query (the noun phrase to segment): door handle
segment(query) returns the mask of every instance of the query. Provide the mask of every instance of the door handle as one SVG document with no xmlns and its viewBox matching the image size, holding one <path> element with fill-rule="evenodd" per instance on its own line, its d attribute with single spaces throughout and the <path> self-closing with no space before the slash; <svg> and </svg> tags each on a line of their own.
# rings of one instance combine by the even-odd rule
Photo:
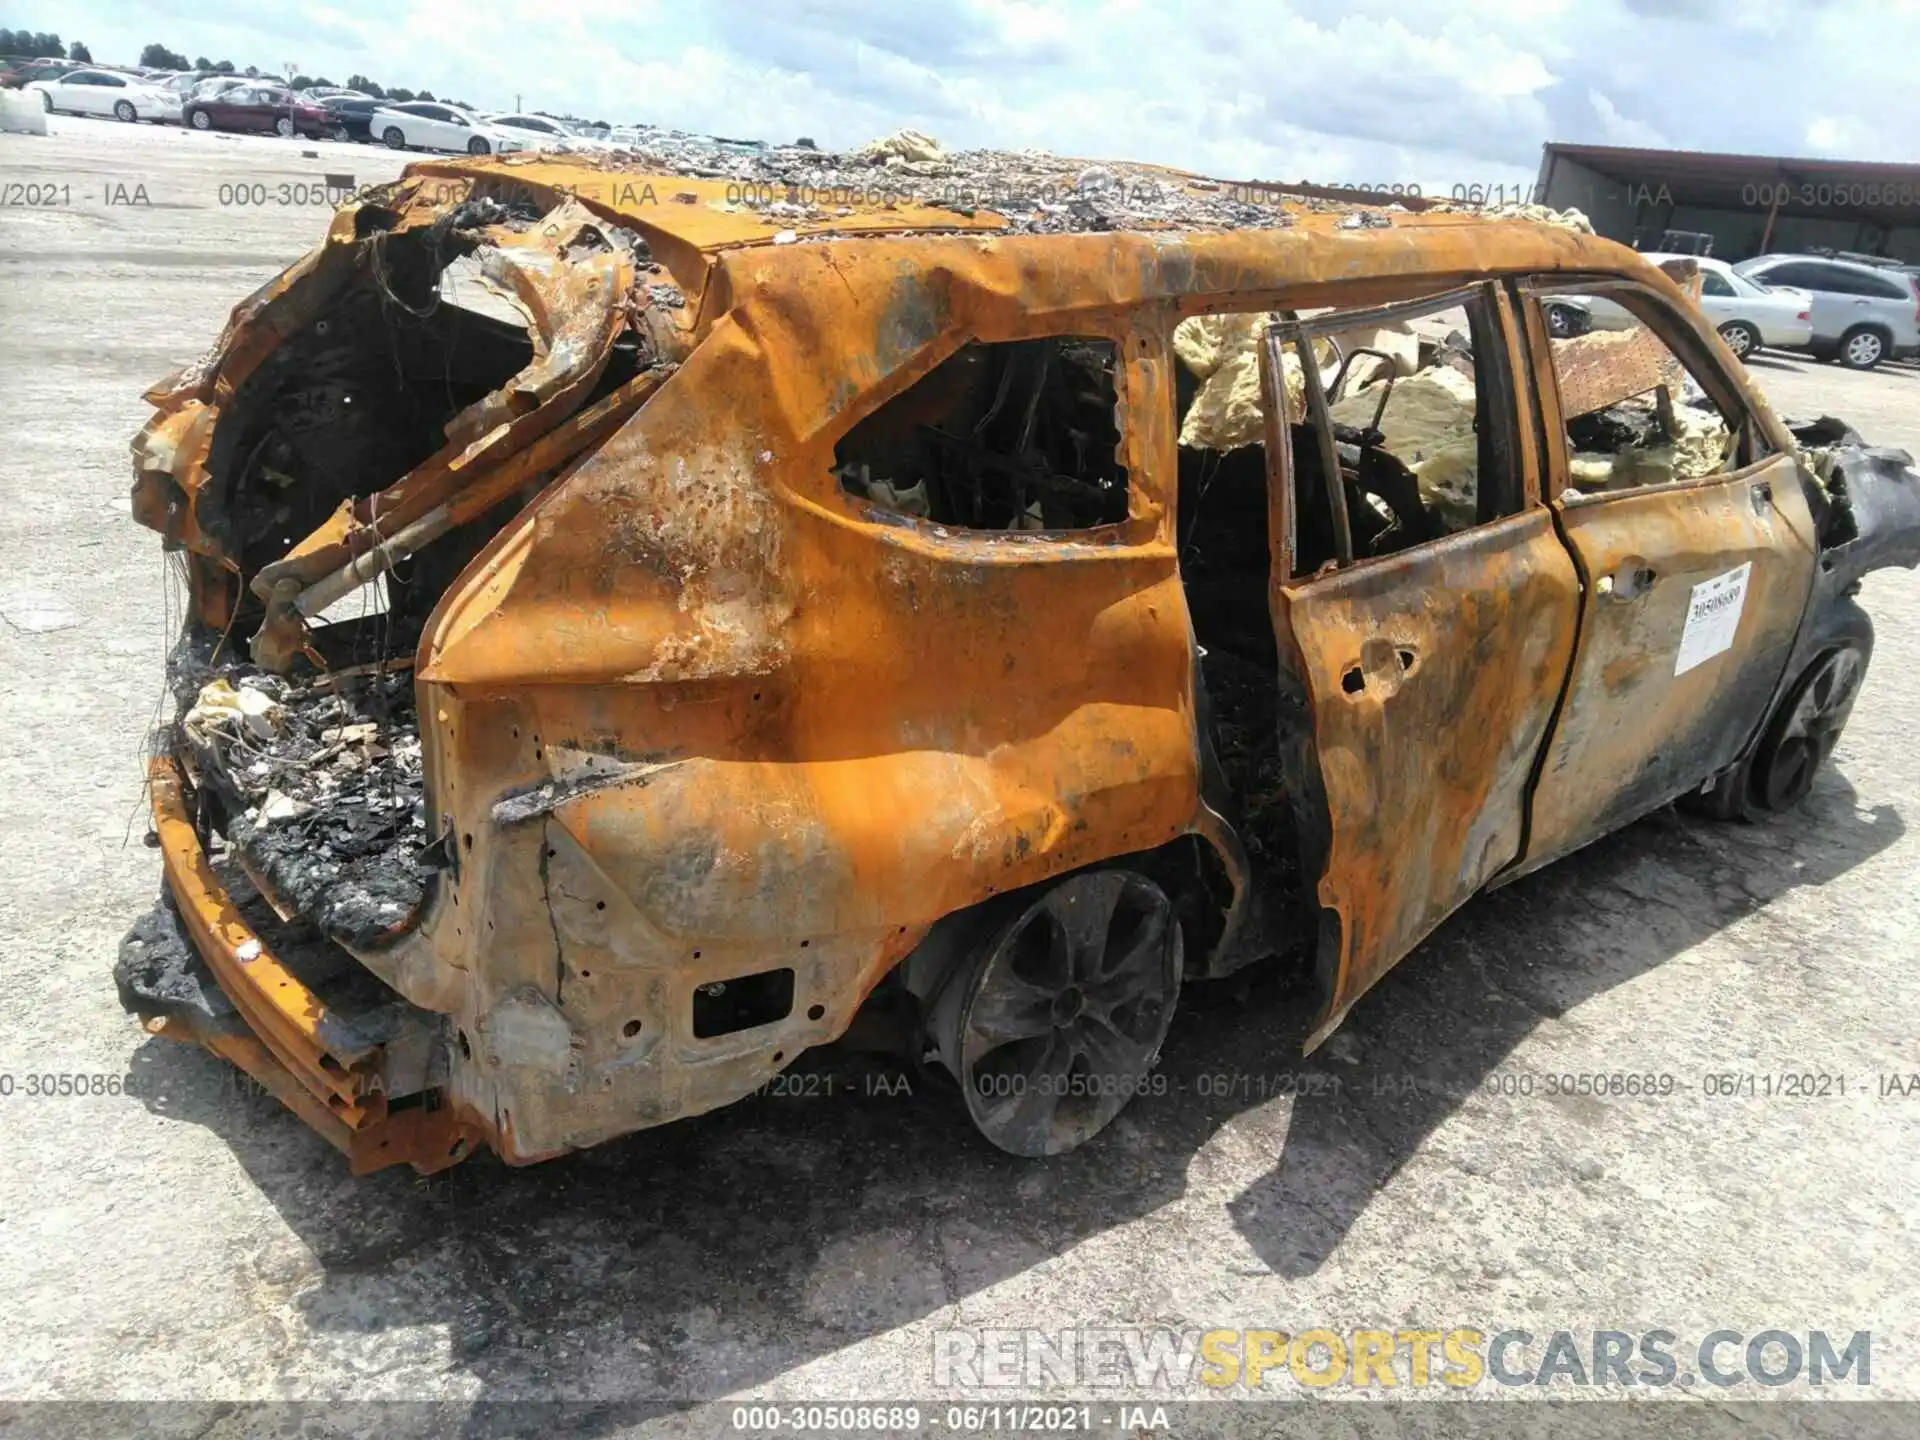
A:
<svg viewBox="0 0 1920 1440">
<path fill-rule="evenodd" d="M 1622 602 L 1637 600 L 1648 593 L 1658 575 L 1652 567 L 1639 563 L 1628 563 L 1610 575 L 1602 576 L 1597 583 L 1598 592 L 1604 598 Z"/>
</svg>

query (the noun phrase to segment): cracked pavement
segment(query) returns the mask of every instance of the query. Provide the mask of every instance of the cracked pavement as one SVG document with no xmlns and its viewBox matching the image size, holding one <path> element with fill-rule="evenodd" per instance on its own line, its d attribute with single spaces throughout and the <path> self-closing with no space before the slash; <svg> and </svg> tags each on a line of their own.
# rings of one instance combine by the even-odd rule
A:
<svg viewBox="0 0 1920 1440">
<path fill-rule="evenodd" d="M 811 1095 L 769 1096 L 522 1172 L 483 1158 L 428 1181 L 392 1170 L 357 1182 L 323 1141 L 209 1055 L 145 1035 L 119 1010 L 109 972 L 120 934 L 153 898 L 159 863 L 142 844 L 140 745 L 162 699 L 161 661 L 172 629 L 158 544 L 127 517 L 128 441 L 147 413 L 141 390 L 209 344 L 230 307 L 320 234 L 323 208 L 221 206 L 219 184 L 352 170 L 361 183 L 395 174 L 398 158 L 364 147 L 245 142 L 68 119 L 46 139 L 0 136 L 5 176 L 71 184 L 70 206 L 0 210 L 0 306 L 7 318 L 10 444 L 0 449 L 0 592 L 67 628 L 0 627 L 8 883 L 0 893 L 0 1074 L 106 1076 L 121 1093 L 0 1102 L 10 1149 L 0 1180 L 0 1398 L 564 1400 L 602 1402 L 570 1427 L 596 1435 L 715 1422 L 713 1410 L 647 1422 L 623 1403 L 736 1396 L 933 1399 L 932 1334 L 949 1326 L 1435 1327 L 1874 1332 L 1874 1397 L 1920 1398 L 1920 1098 L 1872 1094 L 1873 1077 L 1920 1071 L 1912 1019 L 1920 999 L 1920 841 L 1908 829 L 1920 806 L 1920 574 L 1880 573 L 1865 588 L 1879 650 L 1835 763 L 1802 811 L 1760 825 L 1717 826 L 1664 812 L 1467 907 L 1364 1000 L 1331 1044 L 1302 1061 L 1303 1005 L 1281 976 L 1187 992 L 1163 1055 L 1168 1094 L 1137 1102 L 1093 1145 L 1045 1164 L 1013 1161 L 974 1138 L 954 1097 L 854 1059 L 824 1067 Z M 1784 413 L 1842 415 L 1874 441 L 1920 448 L 1920 371 L 1903 364 L 1867 376 L 1767 353 L 1752 368 Z M 1538 1094 L 1543 1077 L 1586 1071 L 1673 1077 L 1664 1099 Z M 1846 1075 L 1847 1096 L 1710 1095 L 1707 1076 Z M 139 182 L 150 206 L 106 205 L 111 184 Z M 1470 1433 L 1472 1416 L 1446 1408 L 1431 1433 Z"/>
</svg>

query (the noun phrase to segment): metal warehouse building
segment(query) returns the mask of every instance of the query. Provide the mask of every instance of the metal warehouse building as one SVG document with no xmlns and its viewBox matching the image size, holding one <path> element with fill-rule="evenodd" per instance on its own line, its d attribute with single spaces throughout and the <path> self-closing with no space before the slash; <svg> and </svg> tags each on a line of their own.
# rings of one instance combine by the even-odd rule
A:
<svg viewBox="0 0 1920 1440">
<path fill-rule="evenodd" d="M 1547 206 L 1582 209 L 1601 235 L 1645 248 L 1658 248 L 1663 231 L 1702 232 L 1713 236 L 1711 255 L 1732 262 L 1770 251 L 1847 250 L 1920 264 L 1920 165 L 1776 157 L 1546 143 L 1535 197 Z"/>
</svg>

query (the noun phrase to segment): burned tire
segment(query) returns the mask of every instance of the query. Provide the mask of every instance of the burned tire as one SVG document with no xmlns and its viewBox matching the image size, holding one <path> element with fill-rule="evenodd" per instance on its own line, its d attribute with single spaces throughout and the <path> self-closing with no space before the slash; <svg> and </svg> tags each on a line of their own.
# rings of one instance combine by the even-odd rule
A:
<svg viewBox="0 0 1920 1440">
<path fill-rule="evenodd" d="M 1883 332 L 1868 326 L 1858 326 L 1842 335 L 1837 356 L 1844 367 L 1860 370 L 1869 370 L 1877 367 L 1888 354 L 1888 344 Z"/>
<path fill-rule="evenodd" d="M 1759 347 L 1760 341 L 1757 331 L 1745 322 L 1730 321 L 1720 327 L 1718 332 L 1734 355 L 1744 362 Z"/>
<path fill-rule="evenodd" d="M 489 154 L 491 148 L 487 140 L 477 136 L 470 139 L 467 148 L 468 153 L 478 156 Z"/>
<path fill-rule="evenodd" d="M 124 123 L 135 123 L 138 117 L 135 106 L 130 101 L 122 100 L 114 105 L 113 113 L 117 119 Z"/>
<path fill-rule="evenodd" d="M 407 148 L 404 132 L 399 127 L 388 127 L 382 134 L 383 143 L 389 148 L 395 150 L 403 150 Z"/>
<path fill-rule="evenodd" d="M 971 1119 L 984 1137 L 1007 1153 L 1034 1158 L 1068 1152 L 1103 1129 L 1135 1094 L 1146 1088 L 1174 1011 L 1182 970 L 1181 932 L 1171 900 L 1156 883 L 1136 870 L 1102 869 L 1071 875 L 1038 888 L 998 918 L 945 983 L 932 1010 L 933 1029 L 941 1061 L 957 1079 Z"/>
<path fill-rule="evenodd" d="M 1748 819 L 1789 810 L 1804 800 L 1839 741 L 1871 659 L 1874 632 L 1868 615 L 1851 599 L 1836 603 L 1821 624 L 1814 656 L 1782 697 L 1749 757 L 1705 790 L 1682 798 L 1683 809 L 1715 819 Z"/>
<path fill-rule="evenodd" d="M 1753 762 L 1749 792 L 1754 805 L 1762 811 L 1777 813 L 1797 806 L 1810 791 L 1819 768 L 1829 759 L 1846 725 L 1871 658 L 1872 629 L 1861 611 L 1859 633 L 1820 655 L 1796 682 L 1762 740 Z"/>
</svg>

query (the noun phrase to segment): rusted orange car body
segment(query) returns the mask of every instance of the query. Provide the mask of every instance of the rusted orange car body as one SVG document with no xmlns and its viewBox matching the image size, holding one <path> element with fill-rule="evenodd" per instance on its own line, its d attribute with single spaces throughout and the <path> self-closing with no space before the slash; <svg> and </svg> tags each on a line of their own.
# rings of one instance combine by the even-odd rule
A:
<svg viewBox="0 0 1920 1440">
<path fill-rule="evenodd" d="M 1282 317 L 1265 352 L 1269 617 L 1306 930 L 1322 979 L 1316 1044 L 1379 977 L 1475 891 L 1541 864 L 1681 793 L 1727 784 L 1809 657 L 1810 617 L 1870 563 L 1911 563 L 1904 481 L 1874 492 L 1889 520 L 1848 547 L 1822 539 L 1832 497 L 1805 471 L 1794 441 L 1673 282 L 1616 245 L 1554 225 L 1460 214 L 1309 213 L 1268 231 L 1020 235 L 987 213 L 878 209 L 799 226 L 726 207 L 717 181 L 480 161 L 416 166 L 385 198 L 338 212 L 323 246 L 240 306 L 209 360 L 151 392 L 159 413 L 136 443 L 135 513 L 185 556 L 195 625 L 263 672 L 323 679 L 339 664 L 317 640 L 321 610 L 447 536 L 487 529 L 424 616 L 412 661 L 433 877 L 419 906 L 375 935 L 331 933 L 409 1012 L 384 1040 L 290 963 L 229 893 L 201 761 L 176 744 L 152 760 L 154 825 L 184 932 L 237 1014 L 225 1023 L 130 999 L 154 1029 L 199 1041 L 246 1068 L 367 1169 L 401 1160 L 432 1170 L 485 1145 L 520 1163 L 733 1102 L 846 1029 L 885 983 L 939 1009 L 944 969 L 1055 881 L 1133 867 L 1181 902 L 1173 955 L 1184 974 L 1218 974 L 1287 945 L 1259 887 L 1211 753 L 1181 546 L 1175 328 L 1190 317 L 1255 309 Z M 1311 344 L 1312 311 L 1362 312 L 1457 291 L 1477 297 L 1512 388 L 1512 513 L 1389 555 L 1338 555 L 1297 572 L 1302 444 L 1277 417 L 1285 346 Z M 275 355 L 361 290 L 422 310 L 403 282 L 410 246 L 455 233 L 527 318 L 528 363 L 448 420 L 439 448 L 401 473 L 351 474 L 310 531 L 239 541 L 243 457 L 220 444 Z M 836 479 L 836 446 L 964 347 L 1064 335 L 1111 344 L 1124 514 L 1068 533 L 1042 525 L 986 532 L 880 507 Z M 1568 493 L 1568 444 L 1533 280 L 1624 279 L 1724 403 L 1749 415 L 1744 465 L 1609 500 Z M 1711 663 L 1673 673 L 1693 586 L 1749 564 L 1737 640 Z M 703 1033 L 697 1012 L 729 987 L 756 997 L 749 1024 Z M 299 907 L 254 874 L 283 921 Z M 503 220 L 508 190 L 536 224 Z"/>
</svg>

